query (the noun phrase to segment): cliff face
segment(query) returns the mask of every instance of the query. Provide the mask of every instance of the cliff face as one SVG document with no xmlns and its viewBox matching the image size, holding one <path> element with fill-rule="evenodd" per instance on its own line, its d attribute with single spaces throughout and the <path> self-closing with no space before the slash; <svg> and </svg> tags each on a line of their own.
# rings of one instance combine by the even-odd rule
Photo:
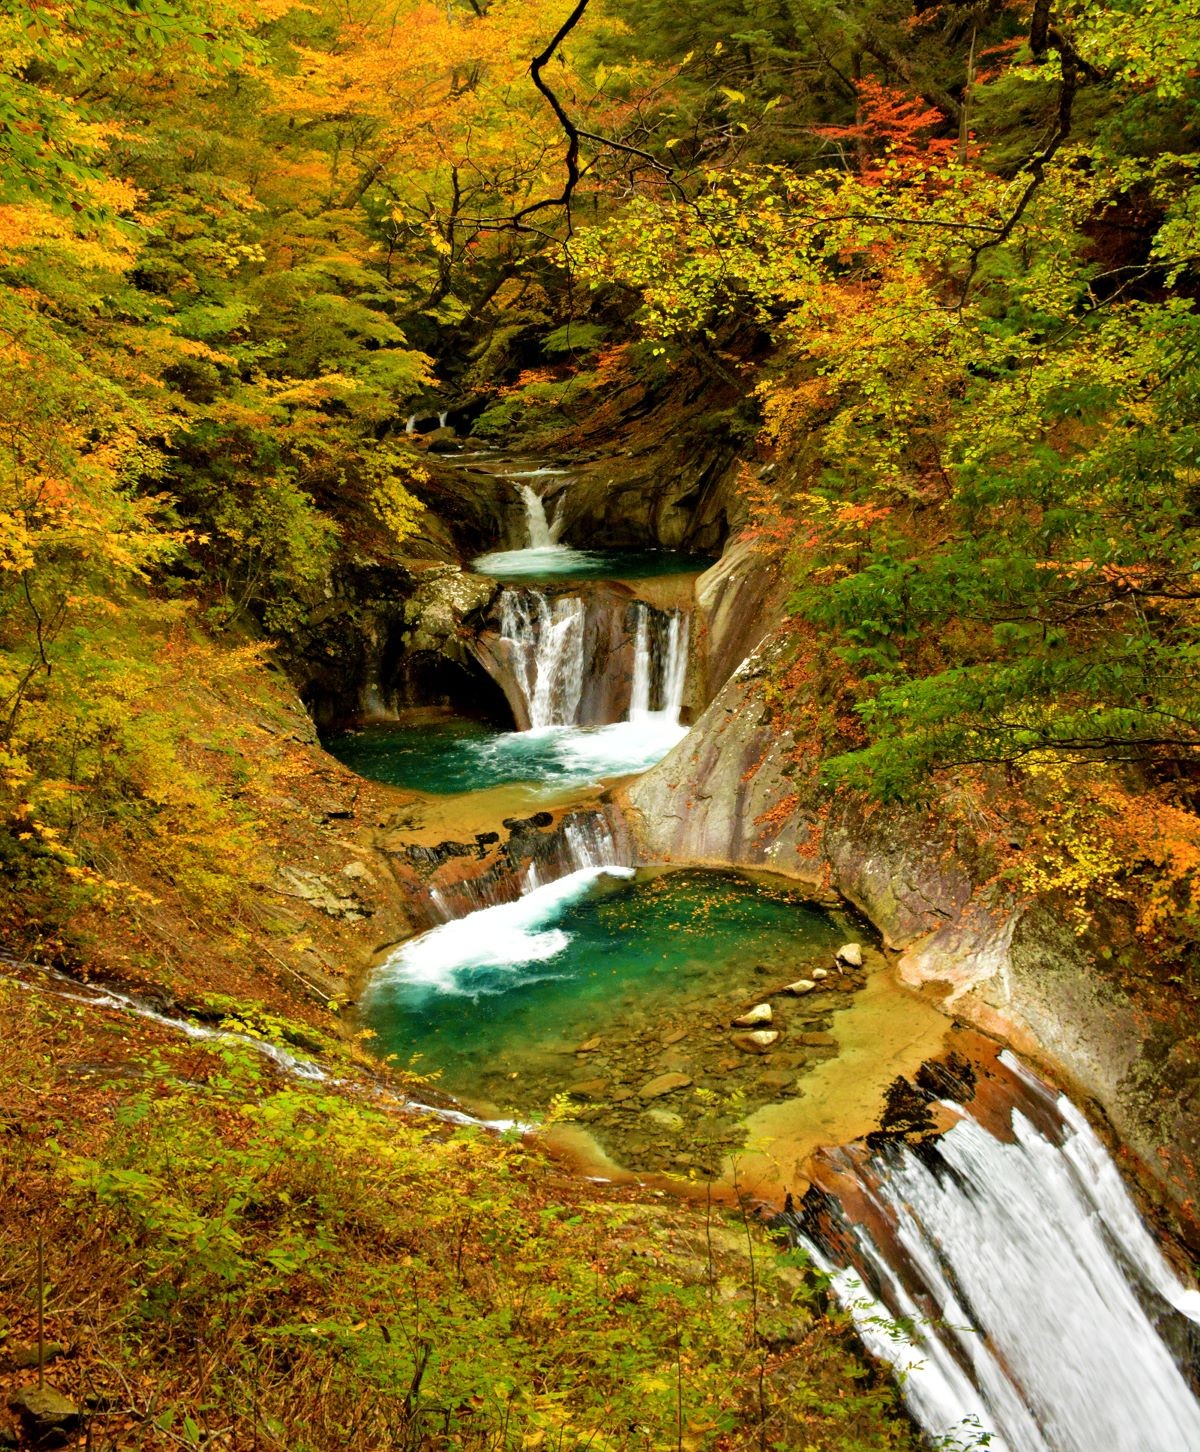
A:
<svg viewBox="0 0 1200 1452">
<path fill-rule="evenodd" d="M 1200 1057 L 1193 1050 L 1200 1021 L 1192 1007 L 1149 974 L 1121 976 L 1108 960 L 1106 938 L 1116 925 L 1103 925 L 1077 936 L 1054 901 L 1024 901 L 993 881 L 995 865 L 978 843 L 936 811 L 878 807 L 843 799 L 821 814 L 804 805 L 796 784 L 793 742 L 774 722 L 763 694 L 777 642 L 769 639 L 739 667 L 682 743 L 654 769 L 616 794 L 645 861 L 771 869 L 839 893 L 872 920 L 907 984 L 938 995 L 947 1012 L 1045 1063 L 1057 1077 L 1096 1102 L 1184 1219 L 1200 1186 Z"/>
</svg>

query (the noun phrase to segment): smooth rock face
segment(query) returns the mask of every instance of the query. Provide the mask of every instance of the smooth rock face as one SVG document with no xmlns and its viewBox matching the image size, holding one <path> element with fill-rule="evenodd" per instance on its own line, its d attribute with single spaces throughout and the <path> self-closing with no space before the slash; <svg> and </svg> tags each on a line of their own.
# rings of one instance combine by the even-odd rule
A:
<svg viewBox="0 0 1200 1452">
<path fill-rule="evenodd" d="M 829 970 L 824 968 L 817 968 L 812 971 L 812 979 L 819 981 L 829 977 Z"/>
<path fill-rule="evenodd" d="M 842 946 L 837 950 L 836 956 L 837 962 L 853 967 L 861 967 L 863 963 L 863 957 L 861 945 L 857 943 L 849 943 Z"/>
<path fill-rule="evenodd" d="M 776 1030 L 757 1030 L 733 1035 L 731 1042 L 737 1047 L 746 1052 L 758 1054 L 764 1054 L 781 1038 L 780 1032 Z"/>
<path fill-rule="evenodd" d="M 785 986 L 784 991 L 790 994 L 798 996 L 806 994 L 815 990 L 817 986 L 816 982 L 811 979 L 801 979 Z"/>
<path fill-rule="evenodd" d="M 754 1028 L 772 1023 L 773 1013 L 770 1003 L 760 1003 L 749 1010 L 744 1014 L 733 1020 L 733 1026 L 741 1028 Z"/>
<path fill-rule="evenodd" d="M 692 1081 L 687 1075 L 677 1072 L 671 1072 L 659 1076 L 641 1087 L 639 1094 L 644 1099 L 654 1099 L 691 1085 Z"/>
<path fill-rule="evenodd" d="M 65 1446 L 80 1421 L 80 1414 L 74 1403 L 61 1393 L 48 1386 L 41 1388 L 31 1386 L 18 1389 L 10 1395 L 9 1406 L 17 1415 L 29 1440 L 41 1448 Z"/>
</svg>

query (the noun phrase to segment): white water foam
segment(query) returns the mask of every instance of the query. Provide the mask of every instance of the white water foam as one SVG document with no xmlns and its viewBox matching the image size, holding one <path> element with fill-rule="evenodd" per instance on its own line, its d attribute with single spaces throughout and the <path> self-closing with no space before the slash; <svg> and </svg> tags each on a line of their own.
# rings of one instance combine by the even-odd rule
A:
<svg viewBox="0 0 1200 1452">
<path fill-rule="evenodd" d="M 890 1223 L 906 1262 L 893 1266 L 862 1225 L 851 1227 L 856 1245 L 886 1304 L 872 1298 L 853 1269 L 834 1272 L 833 1290 L 849 1309 L 868 1348 L 894 1367 L 912 1414 L 941 1447 L 987 1447 L 990 1452 L 1174 1452 L 1200 1447 L 1200 1407 L 1155 1324 L 1167 1307 L 1200 1325 L 1200 1294 L 1180 1284 L 1146 1228 L 1111 1159 L 1079 1111 L 1061 1097 L 1054 1103 L 1064 1128 L 1061 1146 L 1042 1134 L 1021 1111 L 1013 1111 L 1013 1143 L 1000 1142 L 960 1108 L 961 1120 L 937 1140 L 938 1159 L 932 1166 L 907 1147 L 871 1163 L 878 1180 L 867 1192 Z"/>
<path fill-rule="evenodd" d="M 371 981 L 372 996 L 397 983 L 428 988 L 443 994 L 476 997 L 482 992 L 499 992 L 531 978 L 523 970 L 532 964 L 546 964 L 567 949 L 572 937 L 554 922 L 563 910 L 583 898 L 601 876 L 631 877 L 635 869 L 607 865 L 586 867 L 530 890 L 517 901 L 489 907 L 435 927 L 407 943 L 389 957 Z M 498 987 L 483 987 L 473 979 L 482 970 L 498 970 L 511 980 Z"/>
<path fill-rule="evenodd" d="M 599 567 L 605 557 L 601 554 L 575 549 L 560 543 L 544 547 L 492 552 L 475 558 L 471 567 L 474 572 L 491 577 L 506 579 L 532 578 L 550 575 L 570 576 Z"/>
<path fill-rule="evenodd" d="M 649 720 L 621 722 L 597 727 L 559 726 L 505 734 L 482 741 L 466 743 L 462 749 L 502 780 L 527 780 L 545 785 L 548 791 L 556 792 L 566 785 L 596 784 L 618 777 L 643 772 L 658 762 L 687 734 L 688 728 L 661 716 Z"/>
</svg>

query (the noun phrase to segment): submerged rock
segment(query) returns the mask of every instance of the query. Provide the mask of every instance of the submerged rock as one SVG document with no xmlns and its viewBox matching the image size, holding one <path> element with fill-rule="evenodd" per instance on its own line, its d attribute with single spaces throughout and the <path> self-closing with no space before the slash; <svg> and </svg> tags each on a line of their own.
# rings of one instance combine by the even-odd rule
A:
<svg viewBox="0 0 1200 1452">
<path fill-rule="evenodd" d="M 669 1072 L 656 1077 L 640 1088 L 639 1093 L 643 1099 L 653 1099 L 690 1086 L 692 1082 L 691 1078 L 684 1074 L 677 1072 Z"/>
<path fill-rule="evenodd" d="M 644 1117 L 663 1129 L 673 1132 L 682 1131 L 685 1122 L 683 1116 L 674 1111 L 658 1108 L 652 1108 L 644 1112 Z"/>
<path fill-rule="evenodd" d="M 732 1036 L 732 1043 L 737 1047 L 745 1052 L 759 1054 L 764 1054 L 782 1037 L 778 1030 L 761 1030 L 739 1033 Z"/>
<path fill-rule="evenodd" d="M 773 1011 L 770 1003 L 760 1003 L 749 1010 L 744 1014 L 733 1020 L 733 1026 L 741 1028 L 752 1028 L 771 1023 L 773 1016 Z"/>
</svg>

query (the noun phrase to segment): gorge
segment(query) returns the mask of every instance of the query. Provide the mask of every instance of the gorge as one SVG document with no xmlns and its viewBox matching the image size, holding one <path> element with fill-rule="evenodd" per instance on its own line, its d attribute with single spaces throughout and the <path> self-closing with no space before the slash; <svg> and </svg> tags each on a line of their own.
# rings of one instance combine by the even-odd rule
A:
<svg viewBox="0 0 1200 1452">
<path fill-rule="evenodd" d="M 43 0 L 0 8 L 0 1452 L 1032 1452 L 1179 1452 L 1200 1438 L 1200 0 L 703 0 Z"/>
<path fill-rule="evenodd" d="M 500 686 L 516 728 L 459 735 L 463 722 L 416 704 L 327 740 L 344 761 L 382 779 L 444 797 L 438 830 L 454 820 L 454 792 L 469 792 L 473 825 L 496 790 L 493 829 L 466 842 L 407 843 L 426 872 L 427 930 L 381 954 L 362 986 L 359 1011 L 383 1052 L 413 1059 L 481 1116 L 565 1114 L 546 1141 L 592 1176 L 767 1201 L 782 1228 L 826 1270 L 871 1351 L 895 1368 L 910 1410 L 937 1446 L 1048 1449 L 1187 1446 L 1200 1424 L 1194 1385 L 1200 1299 L 1162 1259 L 1102 1143 L 1070 1101 L 963 1025 L 977 1023 L 1077 1084 L 1089 1065 L 1024 1028 L 1010 999 L 1007 1022 L 970 1001 L 1015 936 L 964 881 L 944 886 L 932 920 L 920 878 L 940 871 L 894 835 L 881 861 L 863 847 L 883 824 L 816 823 L 786 802 L 788 752 L 752 695 L 774 649 L 770 555 L 737 543 L 705 570 L 668 574 L 613 550 L 575 551 L 550 524 L 535 486 L 521 481 L 528 543 L 475 560 L 501 587 L 486 606 L 459 618 L 455 640 Z M 1039 1374 L 1054 1338 L 1077 1318 L 1092 1325 L 1097 1354 Z M 861 971 L 838 961 L 839 946 L 881 930 L 896 956 L 867 945 Z M 1029 1297 L 1063 1267 L 1044 1325 L 1028 1320 Z M 531 817 L 500 819 L 518 782 Z M 739 643 L 750 650 L 723 681 L 720 670 Z M 1137 1357 L 1137 1395 L 1116 1368 Z M 528 477 L 568 479 L 571 472 L 539 469 Z"/>
</svg>

